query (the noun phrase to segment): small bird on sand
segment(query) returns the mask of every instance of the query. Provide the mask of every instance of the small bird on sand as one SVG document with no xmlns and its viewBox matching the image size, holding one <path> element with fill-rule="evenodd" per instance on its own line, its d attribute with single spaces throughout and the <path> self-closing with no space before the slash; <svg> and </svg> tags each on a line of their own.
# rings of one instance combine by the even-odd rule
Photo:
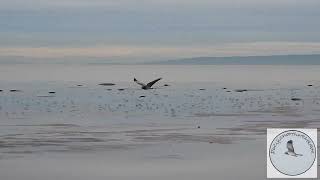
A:
<svg viewBox="0 0 320 180">
<path fill-rule="evenodd" d="M 297 157 L 298 156 L 302 156 L 302 154 L 296 154 L 294 150 L 293 143 L 292 139 L 291 141 L 290 139 L 287 143 L 287 147 L 288 151 L 284 153 L 288 155 Z"/>
<path fill-rule="evenodd" d="M 143 83 L 139 81 L 135 78 L 134 77 L 134 82 L 135 82 L 141 86 L 141 88 L 145 90 L 152 89 L 152 86 L 158 81 L 162 79 L 163 78 L 159 78 L 146 84 Z"/>
</svg>

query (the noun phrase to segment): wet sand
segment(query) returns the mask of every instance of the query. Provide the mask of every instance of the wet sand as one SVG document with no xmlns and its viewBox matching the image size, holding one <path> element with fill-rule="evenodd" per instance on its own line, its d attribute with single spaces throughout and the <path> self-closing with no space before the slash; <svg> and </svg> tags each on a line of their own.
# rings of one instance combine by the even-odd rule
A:
<svg viewBox="0 0 320 180">
<path fill-rule="evenodd" d="M 235 84 L 209 82 L 159 82 L 154 90 L 142 90 L 133 83 L 111 81 L 116 83 L 112 86 L 102 86 L 95 82 L 63 81 L 2 82 L 0 96 L 0 179 L 10 180 L 23 179 L 27 180 L 58 179 L 66 180 L 105 179 L 133 180 L 152 179 L 228 179 L 247 180 L 266 179 L 266 129 L 270 127 L 299 128 L 311 127 L 318 128 L 320 124 L 320 83 L 313 80 L 311 85 L 307 81 L 289 85 L 276 83 L 257 87 L 243 84 L 240 88 Z"/>
</svg>

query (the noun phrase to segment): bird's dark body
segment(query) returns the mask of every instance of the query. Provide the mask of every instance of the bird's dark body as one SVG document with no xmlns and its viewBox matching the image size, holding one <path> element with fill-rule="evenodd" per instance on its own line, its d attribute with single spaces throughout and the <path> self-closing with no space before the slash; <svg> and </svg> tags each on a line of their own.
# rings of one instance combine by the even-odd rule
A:
<svg viewBox="0 0 320 180">
<path fill-rule="evenodd" d="M 146 84 L 143 83 L 139 81 L 135 78 L 134 77 L 134 82 L 138 83 L 137 84 L 141 85 L 141 88 L 145 90 L 152 89 L 153 89 L 152 86 L 158 81 L 162 79 L 163 78 L 159 78 Z"/>
<path fill-rule="evenodd" d="M 142 89 L 146 90 L 151 89 L 153 89 L 151 87 L 143 86 L 142 85 Z"/>
</svg>

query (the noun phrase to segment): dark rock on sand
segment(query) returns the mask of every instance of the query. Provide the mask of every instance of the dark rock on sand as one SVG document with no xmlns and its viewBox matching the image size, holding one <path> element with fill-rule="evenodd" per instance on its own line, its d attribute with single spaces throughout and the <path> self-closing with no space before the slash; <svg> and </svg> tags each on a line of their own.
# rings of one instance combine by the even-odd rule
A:
<svg viewBox="0 0 320 180">
<path fill-rule="evenodd" d="M 222 89 L 226 89 L 228 88 L 224 88 Z"/>
<path fill-rule="evenodd" d="M 121 89 L 123 88 L 117 90 L 122 91 L 126 89 Z"/>
<path fill-rule="evenodd" d="M 0 90 L 1 93 L 3 90 Z"/>
<path fill-rule="evenodd" d="M 164 86 L 171 86 L 168 84 L 164 84 Z"/>
<path fill-rule="evenodd" d="M 245 92 L 249 90 L 246 89 L 236 89 L 235 92 Z"/>
<path fill-rule="evenodd" d="M 232 92 L 229 90 L 227 91 L 225 92 Z"/>
<path fill-rule="evenodd" d="M 310 87 L 314 85 L 310 84 L 308 85 L 306 85 Z"/>
<path fill-rule="evenodd" d="M 10 92 L 21 92 L 21 90 L 11 89 Z"/>
<path fill-rule="evenodd" d="M 111 91 L 113 89 L 108 89 L 106 90 Z"/>
<path fill-rule="evenodd" d="M 47 93 L 51 94 L 55 94 L 57 92 L 53 91 L 51 91 Z"/>
<path fill-rule="evenodd" d="M 299 98 L 291 98 L 292 101 L 301 101 L 303 99 Z"/>
<path fill-rule="evenodd" d="M 200 88 L 199 90 L 206 90 L 204 88 Z"/>
<path fill-rule="evenodd" d="M 84 85 L 79 84 L 76 86 L 80 87 Z"/>
<path fill-rule="evenodd" d="M 146 97 L 142 95 L 143 96 L 138 96 L 141 98 Z"/>
<path fill-rule="evenodd" d="M 113 83 L 101 83 L 97 85 L 106 86 L 112 86 L 116 84 Z"/>
</svg>

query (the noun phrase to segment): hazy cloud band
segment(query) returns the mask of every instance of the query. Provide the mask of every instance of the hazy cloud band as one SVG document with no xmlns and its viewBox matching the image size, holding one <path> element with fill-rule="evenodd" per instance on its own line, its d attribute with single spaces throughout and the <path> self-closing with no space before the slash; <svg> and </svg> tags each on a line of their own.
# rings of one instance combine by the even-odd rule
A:
<svg viewBox="0 0 320 180">
<path fill-rule="evenodd" d="M 135 60 L 163 60 L 179 58 L 206 56 L 241 56 L 264 55 L 295 54 L 320 54 L 320 43 L 310 42 L 254 42 L 250 43 L 232 43 L 201 47 L 202 46 L 174 46 L 176 47 L 160 46 L 151 47 L 145 46 L 103 46 L 81 47 L 35 47 L 37 48 L 29 47 L 4 47 L 0 48 L 0 57 L 18 57 L 43 59 L 43 60 L 55 58 L 75 58 L 79 57 L 84 58 L 105 58 L 106 60 L 121 59 L 129 62 Z"/>
</svg>

